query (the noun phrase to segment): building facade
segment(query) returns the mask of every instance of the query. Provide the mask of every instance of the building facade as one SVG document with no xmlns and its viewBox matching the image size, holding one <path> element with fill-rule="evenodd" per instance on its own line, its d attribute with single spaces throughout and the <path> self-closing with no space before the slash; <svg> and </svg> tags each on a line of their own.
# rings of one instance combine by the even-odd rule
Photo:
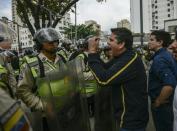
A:
<svg viewBox="0 0 177 131">
<path fill-rule="evenodd" d="M 176 19 L 177 17 L 177 0 L 142 0 L 143 4 L 142 3 L 143 13 L 143 27 L 144 33 L 148 33 L 152 30 L 155 30 L 164 29 L 164 22 L 165 20 Z M 130 6 L 131 24 L 131 30 L 135 33 L 139 33 L 140 31 L 140 0 L 131 0 L 130 2 Z"/>
<path fill-rule="evenodd" d="M 85 21 L 85 25 L 88 26 L 92 26 L 93 28 L 93 30 L 97 31 L 101 31 L 101 25 L 99 25 L 96 21 L 92 20 L 87 20 L 89 21 Z"/>
<path fill-rule="evenodd" d="M 24 24 L 21 20 L 17 14 L 16 4 L 16 0 L 12 0 L 12 21 L 16 22 L 14 23 L 13 24 L 13 29 L 17 32 L 18 36 L 14 41 L 12 47 L 12 49 L 19 50 L 20 47 L 23 50 L 33 49 L 33 45 L 34 45 L 33 41 L 33 37 L 30 32 L 26 25 L 24 25 Z M 58 32 L 60 32 L 63 37 L 64 37 L 64 34 L 61 33 L 64 31 L 64 27 L 68 27 L 71 22 L 70 15 L 69 13 L 66 13 L 60 21 L 55 28 Z M 34 20 L 31 15 L 31 17 L 29 17 L 30 22 L 34 25 Z M 18 22 L 18 26 L 17 24 Z"/>
<path fill-rule="evenodd" d="M 130 17 L 131 25 L 131 29 L 133 33 L 140 33 L 140 0 L 130 0 Z M 143 30 L 145 33 L 149 33 L 151 29 L 151 14 L 149 9 L 151 5 L 151 0 L 142 0 L 143 16 Z"/>
<path fill-rule="evenodd" d="M 177 18 L 177 13 L 176 11 L 177 7 L 177 3 L 176 5 L 177 1 L 175 0 L 152 0 L 152 9 L 151 7 L 152 11 L 152 29 L 155 30 L 160 29 L 164 29 L 164 21 L 167 20 L 173 19 Z"/>
</svg>

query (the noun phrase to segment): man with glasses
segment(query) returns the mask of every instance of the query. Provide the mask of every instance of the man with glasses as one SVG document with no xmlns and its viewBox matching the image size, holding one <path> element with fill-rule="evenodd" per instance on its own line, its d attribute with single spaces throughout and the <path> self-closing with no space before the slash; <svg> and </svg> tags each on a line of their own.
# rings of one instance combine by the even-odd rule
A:
<svg viewBox="0 0 177 131">
<path fill-rule="evenodd" d="M 133 40 L 132 32 L 125 28 L 116 28 L 111 30 L 112 33 L 108 41 L 108 45 L 111 49 L 113 59 L 109 62 L 105 64 L 100 58 L 98 52 L 99 42 L 97 38 L 98 37 L 94 37 L 89 40 L 89 53 L 88 60 L 89 66 L 99 84 L 104 87 L 112 89 L 112 102 L 114 116 L 116 123 L 117 127 L 121 131 L 145 131 L 146 126 L 148 121 L 148 107 L 147 82 L 145 70 L 141 58 L 132 50 Z"/>
</svg>

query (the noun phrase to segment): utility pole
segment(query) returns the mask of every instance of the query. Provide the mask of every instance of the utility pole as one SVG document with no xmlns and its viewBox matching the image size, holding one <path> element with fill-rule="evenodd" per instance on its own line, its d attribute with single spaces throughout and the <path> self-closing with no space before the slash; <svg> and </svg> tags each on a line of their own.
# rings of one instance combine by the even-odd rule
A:
<svg viewBox="0 0 177 131">
<path fill-rule="evenodd" d="M 75 4 L 75 44 L 76 46 L 77 36 L 77 4 Z"/>
<path fill-rule="evenodd" d="M 140 0 L 140 27 L 141 41 L 141 46 L 143 46 L 143 39 L 144 35 L 143 30 L 143 2 L 144 1 Z"/>
</svg>

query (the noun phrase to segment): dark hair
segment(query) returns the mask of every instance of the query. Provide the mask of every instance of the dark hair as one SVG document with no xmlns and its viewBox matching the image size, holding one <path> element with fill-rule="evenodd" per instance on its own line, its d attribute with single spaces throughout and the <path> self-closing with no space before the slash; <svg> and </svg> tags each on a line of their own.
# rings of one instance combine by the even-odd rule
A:
<svg viewBox="0 0 177 131">
<path fill-rule="evenodd" d="M 115 34 L 117 37 L 116 37 L 118 42 L 125 42 L 125 45 L 126 49 L 132 49 L 133 41 L 133 36 L 131 31 L 126 28 L 114 28 L 110 30 L 112 31 L 111 32 Z"/>
<path fill-rule="evenodd" d="M 171 37 L 169 33 L 165 31 L 161 30 L 158 30 L 154 31 L 150 34 L 155 36 L 157 41 L 163 41 L 162 46 L 164 47 L 168 47 L 171 43 Z"/>
</svg>

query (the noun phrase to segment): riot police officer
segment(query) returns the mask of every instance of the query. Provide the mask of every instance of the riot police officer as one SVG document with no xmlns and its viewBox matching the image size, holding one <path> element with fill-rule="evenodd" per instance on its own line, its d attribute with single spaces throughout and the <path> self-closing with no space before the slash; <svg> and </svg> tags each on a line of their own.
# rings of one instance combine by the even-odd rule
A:
<svg viewBox="0 0 177 131">
<path fill-rule="evenodd" d="M 57 70 L 63 65 L 63 61 L 62 60 L 56 53 L 60 37 L 56 30 L 52 28 L 44 28 L 37 31 L 37 32 L 34 37 L 34 40 L 37 48 L 40 52 L 39 53 L 36 57 L 30 58 L 27 62 L 23 64 L 21 68 L 21 72 L 19 78 L 18 88 L 17 93 L 20 98 L 26 103 L 28 107 L 32 108 L 35 110 L 44 110 L 44 104 L 43 102 L 38 95 L 36 95 L 37 88 L 35 84 L 37 78 L 40 77 L 42 76 L 40 75 L 45 75 L 46 73 L 51 72 Z"/>
<path fill-rule="evenodd" d="M 80 43 L 80 49 L 71 55 L 69 60 L 75 59 L 76 57 L 76 59 L 81 61 L 81 65 L 79 66 L 82 66 L 84 79 L 85 83 L 85 87 L 86 95 L 87 99 L 88 107 L 89 116 L 92 117 L 94 116 L 94 104 L 95 106 L 94 101 L 95 98 L 94 97 L 97 87 L 96 81 L 91 71 L 88 66 L 88 39 L 93 36 L 89 36 L 83 40 L 84 41 Z"/>
<path fill-rule="evenodd" d="M 22 65 L 19 80 L 17 92 L 18 95 L 24 102 L 30 109 L 31 107 L 32 112 L 40 111 L 44 113 L 44 117 L 42 118 L 43 124 L 43 129 L 55 131 L 60 130 L 64 130 L 68 131 L 73 130 L 73 131 L 78 130 L 83 130 L 84 124 L 78 122 L 83 122 L 83 119 L 80 119 L 81 113 L 80 95 L 79 93 L 75 92 L 75 84 L 71 84 L 72 80 L 71 79 L 71 75 L 61 76 L 63 71 L 67 70 L 66 66 L 62 60 L 62 58 L 57 54 L 57 50 L 60 37 L 58 33 L 55 29 L 51 28 L 43 28 L 36 32 L 34 36 L 34 40 L 38 51 L 40 51 L 38 55 L 32 58 L 28 59 L 28 61 Z M 55 122 L 58 121 L 58 123 L 54 125 Z M 57 120 L 54 119 L 57 115 Z M 73 65 L 71 68 L 74 70 Z M 57 113 L 54 112 L 55 109 Z M 56 109 L 53 108 L 56 107 Z M 51 96 L 51 101 L 50 99 Z"/>
<path fill-rule="evenodd" d="M 9 84 L 9 72 L 7 67 L 6 66 L 8 61 L 4 60 L 6 59 L 3 59 L 9 57 L 9 53 L 10 52 L 1 50 L 2 51 L 3 51 L 0 56 L 0 97 L 0 131 L 8 131 L 13 130 L 20 131 L 24 130 L 26 131 L 30 131 L 32 130 L 28 120 L 21 106 L 21 103 L 15 99 L 15 96 L 12 88 Z M 12 32 L 8 32 L 12 30 L 6 26 L 4 23 L 0 22 L 0 43 L 1 47 L 5 42 L 11 42 L 11 35 L 9 34 L 13 34 L 13 30 Z"/>
</svg>

